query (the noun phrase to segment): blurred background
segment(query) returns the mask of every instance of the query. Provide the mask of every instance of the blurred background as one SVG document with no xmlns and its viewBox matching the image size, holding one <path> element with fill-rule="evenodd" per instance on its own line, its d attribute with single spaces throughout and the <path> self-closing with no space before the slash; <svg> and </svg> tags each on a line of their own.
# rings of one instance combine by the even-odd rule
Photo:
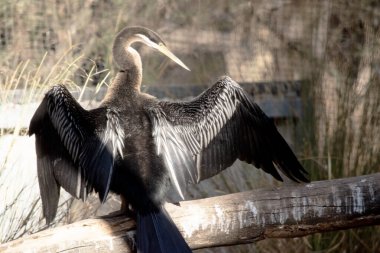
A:
<svg viewBox="0 0 380 253">
<path fill-rule="evenodd" d="M 174 99 L 193 96 L 214 83 L 219 76 L 227 74 L 246 88 L 269 116 L 271 116 L 309 173 L 312 181 L 361 175 L 380 172 L 380 3 L 376 0 L 351 1 L 347 0 L 270 0 L 236 0 L 232 1 L 190 0 L 177 1 L 171 0 L 145 1 L 117 0 L 44 0 L 26 1 L 0 0 L 0 241 L 5 242 L 44 228 L 36 173 L 34 139 L 26 136 L 28 123 L 43 95 L 52 84 L 63 83 L 69 87 L 86 108 L 94 107 L 99 103 L 115 72 L 110 52 L 115 34 L 125 26 L 138 25 L 145 26 L 158 32 L 169 47 L 192 71 L 188 72 L 148 48 L 136 46 L 142 56 L 143 66 L 143 88 L 161 97 Z M 333 232 L 292 239 L 264 240 L 254 244 L 198 250 L 200 252 L 380 252 L 380 230 L 379 226 Z M 281 186 L 263 172 L 246 164 L 238 162 L 221 174 L 189 189 L 190 195 L 195 198 L 218 195 L 264 187 Z M 113 195 L 105 206 L 100 206 L 95 196 L 86 203 L 72 200 L 62 189 L 62 197 L 58 216 L 55 225 L 69 223 L 79 219 L 104 214 L 119 207 L 119 200 Z"/>
</svg>

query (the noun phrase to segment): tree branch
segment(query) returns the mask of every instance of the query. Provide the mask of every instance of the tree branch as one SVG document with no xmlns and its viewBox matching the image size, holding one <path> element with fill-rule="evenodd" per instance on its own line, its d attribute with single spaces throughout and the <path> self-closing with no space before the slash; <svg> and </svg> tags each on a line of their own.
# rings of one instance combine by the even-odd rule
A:
<svg viewBox="0 0 380 253">
<path fill-rule="evenodd" d="M 263 189 L 204 199 L 181 202 L 179 207 L 168 203 L 167 209 L 192 249 L 249 243 L 267 238 L 277 238 L 296 237 L 321 232 L 380 224 L 380 173 L 364 176 L 325 181 L 319 181 L 308 184 L 270 189 Z M 80 252 L 108 252 L 112 250 L 119 252 L 130 252 L 126 242 L 132 235 L 136 223 L 126 218 L 119 217 L 115 218 L 90 219 L 44 231 L 24 237 L 0 246 L 0 252 L 19 252 L 27 250 L 31 252 L 76 252 L 80 247 Z"/>
</svg>

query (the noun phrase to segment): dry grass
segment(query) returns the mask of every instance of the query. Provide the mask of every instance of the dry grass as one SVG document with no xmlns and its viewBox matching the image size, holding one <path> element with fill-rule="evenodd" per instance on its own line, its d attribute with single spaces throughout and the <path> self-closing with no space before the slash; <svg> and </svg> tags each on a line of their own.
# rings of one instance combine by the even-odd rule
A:
<svg viewBox="0 0 380 253">
<path fill-rule="evenodd" d="M 190 28 L 200 31 L 212 31 L 229 35 L 232 42 L 245 53 L 244 66 L 234 66 L 244 72 L 256 72 L 251 76 L 272 80 L 284 78 L 297 79 L 307 79 L 302 89 L 304 116 L 295 127 L 294 137 L 298 155 L 309 172 L 313 180 L 344 177 L 378 172 L 380 165 L 380 97 L 379 72 L 380 60 L 379 29 L 375 22 L 379 17 L 379 5 L 372 1 L 302 1 L 271 2 L 265 1 L 218 1 L 217 5 L 211 1 L 180 1 L 164 0 L 154 3 L 147 1 L 111 1 L 69 0 L 65 1 L 43 0 L 35 1 L 32 5 L 28 0 L 10 1 L 5 0 L 0 7 L 0 112 L 39 100 L 49 86 L 63 82 L 82 95 L 83 87 L 104 85 L 109 82 L 111 65 L 110 46 L 115 32 L 125 25 L 145 25 L 167 36 L 177 30 Z M 19 133 L 25 134 L 25 127 L 34 109 L 20 109 L 19 114 L 6 116 L 8 120 L 14 122 L 12 129 L 1 130 L 0 189 L 1 197 L 0 218 L 2 241 L 6 241 L 43 227 L 38 212 L 40 205 L 39 201 L 26 202 L 19 199 L 37 199 L 38 192 L 28 187 L 37 183 L 26 180 L 34 175 L 24 172 L 32 158 L 28 154 L 34 154 L 33 147 L 26 151 L 19 148 Z M 320 234 L 297 239 L 265 240 L 256 244 L 200 251 L 206 252 L 376 252 L 380 247 L 378 238 L 380 234 L 379 228 L 374 227 Z M 273 185 L 273 180 L 260 171 L 249 169 L 246 165 L 236 164 L 233 168 L 216 177 L 190 189 L 192 196 L 199 197 L 222 194 Z M 145 81 L 151 83 L 168 77 L 169 65 L 160 58 L 143 58 Z M 219 69 L 218 62 L 204 61 L 191 74 L 200 82 L 214 80 L 217 76 L 207 76 L 211 67 L 216 74 L 229 69 Z M 168 43 L 191 44 L 195 38 L 175 38 Z M 199 52 L 189 56 L 194 63 L 199 62 Z M 197 43 L 197 48 L 206 48 L 205 44 Z M 231 61 L 230 56 L 227 52 L 226 62 Z M 32 223 L 30 218 L 37 216 Z M 232 48 L 223 48 L 226 52 Z M 23 156 L 14 156 L 14 152 Z"/>
</svg>

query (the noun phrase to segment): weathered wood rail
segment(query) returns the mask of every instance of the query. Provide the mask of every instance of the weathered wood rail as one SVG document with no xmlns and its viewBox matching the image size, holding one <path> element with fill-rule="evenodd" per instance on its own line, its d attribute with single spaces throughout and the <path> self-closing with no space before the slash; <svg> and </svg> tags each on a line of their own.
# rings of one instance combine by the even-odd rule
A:
<svg viewBox="0 0 380 253">
<path fill-rule="evenodd" d="M 249 243 L 267 238 L 276 238 L 297 237 L 315 233 L 380 224 L 380 173 L 370 175 L 325 181 L 318 181 L 306 184 L 269 189 L 263 189 L 204 199 L 181 202 L 179 207 L 168 203 L 167 209 L 192 249 Z M 135 225 L 133 221 L 120 217 L 118 218 L 88 219 L 68 225 L 47 230 L 18 239 L 0 246 L 0 252 L 6 253 L 15 252 L 131 252 L 127 242 L 130 237 Z"/>
</svg>

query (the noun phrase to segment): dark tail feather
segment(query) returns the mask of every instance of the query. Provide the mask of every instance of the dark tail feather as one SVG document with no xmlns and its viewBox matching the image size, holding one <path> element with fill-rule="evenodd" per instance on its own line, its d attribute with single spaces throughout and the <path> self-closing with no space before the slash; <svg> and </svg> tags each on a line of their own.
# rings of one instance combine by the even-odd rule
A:
<svg viewBox="0 0 380 253">
<path fill-rule="evenodd" d="M 159 208 L 159 211 L 143 214 L 137 213 L 137 253 L 190 253 L 192 252 L 179 231 L 164 208 Z"/>
</svg>

